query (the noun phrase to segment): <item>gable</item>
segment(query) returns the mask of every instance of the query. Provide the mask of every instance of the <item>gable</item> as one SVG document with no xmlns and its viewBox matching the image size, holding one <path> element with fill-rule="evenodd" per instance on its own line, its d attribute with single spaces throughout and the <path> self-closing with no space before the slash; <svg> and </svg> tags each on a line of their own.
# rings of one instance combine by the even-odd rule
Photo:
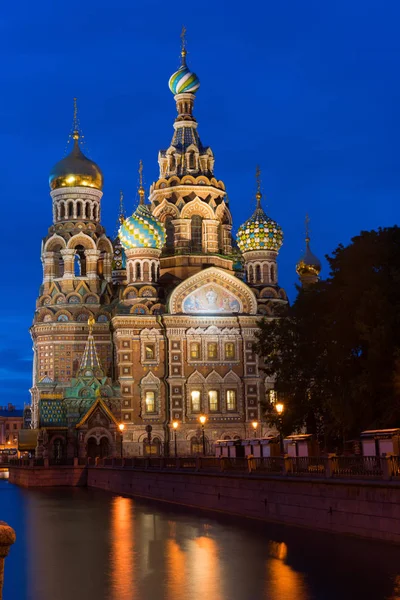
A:
<svg viewBox="0 0 400 600">
<path fill-rule="evenodd" d="M 184 313 L 189 314 L 257 314 L 257 302 L 253 292 L 247 285 L 234 276 L 221 269 L 214 267 L 210 267 L 190 277 L 177 286 L 171 295 L 169 302 L 169 313 L 174 314 Z"/>
</svg>

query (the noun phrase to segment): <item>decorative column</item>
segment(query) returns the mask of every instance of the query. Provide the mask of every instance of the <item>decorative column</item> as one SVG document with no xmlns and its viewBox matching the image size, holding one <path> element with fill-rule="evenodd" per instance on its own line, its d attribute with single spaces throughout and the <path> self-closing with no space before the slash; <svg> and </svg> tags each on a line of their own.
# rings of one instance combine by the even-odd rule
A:
<svg viewBox="0 0 400 600">
<path fill-rule="evenodd" d="M 171 221 L 174 226 L 175 234 L 174 239 L 175 249 L 190 252 L 190 227 L 191 223 L 190 219 L 175 219 Z"/>
<path fill-rule="evenodd" d="M 231 233 L 232 229 L 232 226 L 228 224 L 223 224 L 221 225 L 222 235 L 222 250 L 224 254 L 228 255 L 232 254 L 232 237 Z"/>
<path fill-rule="evenodd" d="M 203 219 L 204 235 L 203 249 L 205 252 L 214 254 L 219 252 L 219 241 L 218 228 L 220 224 L 219 220 L 211 219 Z"/>
<path fill-rule="evenodd" d="M 55 265 L 54 261 L 55 259 L 56 253 L 51 251 L 46 251 L 48 252 L 43 252 L 42 256 L 43 272 L 43 283 L 45 284 L 50 282 L 54 279 L 56 275 L 55 270 Z"/>
<path fill-rule="evenodd" d="M 86 274 L 89 280 L 95 280 L 98 278 L 97 269 L 97 265 L 100 254 L 100 251 L 95 249 L 85 249 L 86 267 Z"/>
<path fill-rule="evenodd" d="M 103 262 L 103 275 L 105 280 L 107 281 L 111 281 L 112 279 L 112 255 L 107 253 L 104 255 Z"/>
</svg>

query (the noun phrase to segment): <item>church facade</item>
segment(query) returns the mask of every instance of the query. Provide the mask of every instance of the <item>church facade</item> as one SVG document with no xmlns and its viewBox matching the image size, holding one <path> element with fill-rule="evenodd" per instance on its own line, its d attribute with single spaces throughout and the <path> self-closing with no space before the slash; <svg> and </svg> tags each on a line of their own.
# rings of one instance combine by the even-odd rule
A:
<svg viewBox="0 0 400 600">
<path fill-rule="evenodd" d="M 253 213 L 233 237 L 232 218 L 224 182 L 215 177 L 213 149 L 202 144 L 193 111 L 199 80 L 186 64 L 186 51 L 183 46 L 181 66 L 168 82 L 178 109 L 171 144 L 158 154 L 159 179 L 152 184 L 146 200 L 140 166 L 139 207 L 127 218 L 121 211 L 119 232 L 115 241 L 108 237 L 100 222 L 103 176 L 100 168 L 83 154 L 80 145 L 80 130 L 75 117 L 72 152 L 55 166 L 50 175 L 53 221 L 42 245 L 43 278 L 31 331 L 34 348 L 32 399 L 33 427 L 39 431 L 40 452 L 59 456 L 118 455 L 122 443 L 124 456 L 174 452 L 176 435 L 179 455 L 201 452 L 202 432 L 199 416 L 205 416 L 204 434 L 209 452 L 217 439 L 245 438 L 254 435 L 252 424 L 256 420 L 259 437 L 270 431 L 263 419 L 262 405 L 273 385 L 264 375 L 253 347 L 260 318 L 272 319 L 287 301 L 285 291 L 279 286 L 277 259 L 283 238 L 281 228 L 262 210 L 259 178 Z"/>
</svg>

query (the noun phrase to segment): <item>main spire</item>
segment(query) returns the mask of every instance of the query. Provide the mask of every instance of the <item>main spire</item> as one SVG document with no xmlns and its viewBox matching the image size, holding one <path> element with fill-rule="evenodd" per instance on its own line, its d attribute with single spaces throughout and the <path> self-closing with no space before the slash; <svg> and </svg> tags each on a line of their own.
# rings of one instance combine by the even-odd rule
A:
<svg viewBox="0 0 400 600">
<path fill-rule="evenodd" d="M 89 334 L 78 372 L 78 375 L 86 377 L 93 377 L 100 378 L 104 377 L 104 373 L 102 369 L 101 364 L 97 352 L 93 335 L 93 329 L 95 322 L 93 316 L 90 316 L 88 320 Z"/>
</svg>

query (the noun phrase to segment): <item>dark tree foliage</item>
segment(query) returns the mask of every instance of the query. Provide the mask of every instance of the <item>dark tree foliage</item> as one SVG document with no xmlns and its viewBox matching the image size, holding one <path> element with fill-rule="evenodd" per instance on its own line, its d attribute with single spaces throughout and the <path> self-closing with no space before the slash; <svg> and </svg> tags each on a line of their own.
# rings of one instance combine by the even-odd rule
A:
<svg viewBox="0 0 400 600">
<path fill-rule="evenodd" d="M 281 318 L 271 322 L 262 321 L 256 349 L 265 360 L 266 375 L 276 375 L 276 387 L 279 397 L 285 404 L 283 426 L 285 434 L 305 426 L 308 433 L 316 433 L 327 447 L 337 445 L 338 440 L 351 439 L 365 429 L 400 426 L 400 228 L 396 226 L 362 233 L 354 238 L 348 247 L 339 246 L 328 260 L 330 267 L 330 277 L 306 289 L 300 289 L 296 301 Z M 273 406 L 266 402 L 265 409 L 271 423 L 276 423 L 277 419 Z"/>
</svg>

